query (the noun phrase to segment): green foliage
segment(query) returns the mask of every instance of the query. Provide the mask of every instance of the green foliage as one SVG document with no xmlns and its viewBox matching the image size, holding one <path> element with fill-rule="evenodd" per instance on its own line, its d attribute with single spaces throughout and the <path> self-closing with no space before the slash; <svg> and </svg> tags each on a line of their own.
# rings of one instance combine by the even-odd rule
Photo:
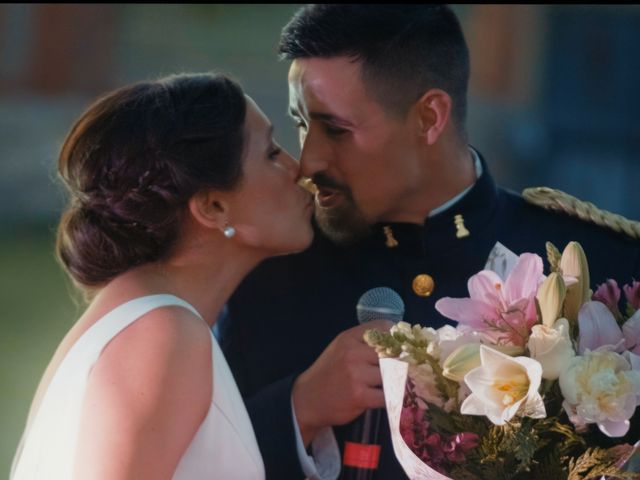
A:
<svg viewBox="0 0 640 480">
<path fill-rule="evenodd" d="M 573 458 L 568 461 L 569 470 L 567 480 L 587 480 L 604 476 L 622 479 L 638 479 L 638 473 L 621 471 L 617 465 L 621 458 L 625 458 L 631 451 L 633 447 L 629 445 L 619 445 L 608 449 L 600 448 L 588 448 L 582 455 L 577 458 Z"/>
<path fill-rule="evenodd" d="M 505 478 L 510 478 L 514 475 L 531 472 L 537 450 L 545 446 L 547 442 L 542 442 L 531 422 L 523 421 L 510 423 L 500 426 L 493 425 L 483 437 L 476 453 L 480 464 L 488 466 L 492 469 L 497 465 L 501 466 L 499 470 L 505 474 Z M 488 470 L 485 475 L 489 474 Z"/>
<path fill-rule="evenodd" d="M 427 415 L 432 428 L 439 432 L 443 432 L 451 434 L 454 434 L 461 431 L 457 427 L 455 420 L 458 415 L 452 415 L 436 405 L 429 403 L 428 406 L 428 411 Z"/>
<path fill-rule="evenodd" d="M 427 416 L 432 427 L 437 431 L 452 434 L 463 432 L 470 432 L 475 433 L 481 436 L 485 435 L 488 429 L 486 420 L 482 417 L 469 415 L 464 415 L 454 412 L 448 412 L 437 406 L 429 403 Z"/>
<path fill-rule="evenodd" d="M 518 480 L 541 479 L 566 480 L 587 480 L 606 476 L 612 479 L 621 479 L 638 478 L 638 474 L 620 470 L 616 464 L 630 453 L 632 447 L 628 445 L 621 445 L 607 449 L 601 448 L 587 448 L 584 438 L 571 426 L 561 422 L 556 416 L 542 419 L 533 419 L 525 417 L 501 426 L 488 424 L 484 417 L 475 417 L 448 413 L 434 405 L 429 405 L 428 416 L 433 428 L 441 432 L 452 433 L 464 431 L 477 433 L 482 438 L 478 447 L 468 454 L 465 462 L 452 468 L 449 473 L 452 478 L 464 480 Z"/>
<path fill-rule="evenodd" d="M 540 461 L 533 465 L 531 474 L 531 478 L 536 479 L 546 479 L 550 480 L 563 479 L 567 478 L 567 466 L 562 462 L 561 455 L 557 449 L 549 447 L 547 455 L 540 455 Z"/>
</svg>

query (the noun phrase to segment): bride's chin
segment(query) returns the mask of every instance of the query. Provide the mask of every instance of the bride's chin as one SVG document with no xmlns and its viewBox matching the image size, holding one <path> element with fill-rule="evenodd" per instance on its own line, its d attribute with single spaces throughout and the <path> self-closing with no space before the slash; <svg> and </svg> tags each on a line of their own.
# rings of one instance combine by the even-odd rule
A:
<svg viewBox="0 0 640 480">
<path fill-rule="evenodd" d="M 285 255 L 299 253 L 309 248 L 313 240 L 314 234 L 310 224 L 302 227 L 298 234 L 294 236 L 290 235 L 288 239 L 287 245 L 283 245 L 281 251 L 275 255 L 277 256 Z"/>
</svg>

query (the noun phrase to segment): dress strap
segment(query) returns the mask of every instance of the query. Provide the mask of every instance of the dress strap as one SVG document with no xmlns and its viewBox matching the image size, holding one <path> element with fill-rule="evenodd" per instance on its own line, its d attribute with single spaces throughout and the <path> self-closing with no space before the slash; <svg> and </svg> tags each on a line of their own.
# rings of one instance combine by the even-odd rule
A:
<svg viewBox="0 0 640 480">
<path fill-rule="evenodd" d="M 120 305 L 109 312 L 101 318 L 84 333 L 76 342 L 73 348 L 78 350 L 77 354 L 81 355 L 89 353 L 88 350 L 92 350 L 91 355 L 95 361 L 107 343 L 121 331 L 142 316 L 155 309 L 167 306 L 180 306 L 189 310 L 202 319 L 202 317 L 194 307 L 184 300 L 170 294 L 156 294 L 136 298 Z"/>
</svg>

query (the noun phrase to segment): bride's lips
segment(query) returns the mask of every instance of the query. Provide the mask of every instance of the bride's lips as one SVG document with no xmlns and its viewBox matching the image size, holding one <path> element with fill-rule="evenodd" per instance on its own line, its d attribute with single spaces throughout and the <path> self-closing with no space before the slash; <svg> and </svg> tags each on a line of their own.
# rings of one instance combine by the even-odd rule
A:
<svg viewBox="0 0 640 480">
<path fill-rule="evenodd" d="M 314 208 L 314 197 L 310 195 L 307 193 L 305 193 L 304 206 L 304 210 L 307 211 L 313 212 Z"/>
<path fill-rule="evenodd" d="M 319 207 L 324 208 L 329 208 L 334 206 L 338 204 L 343 198 L 343 194 L 338 190 L 323 187 L 319 187 L 315 197 L 317 203 Z"/>
</svg>

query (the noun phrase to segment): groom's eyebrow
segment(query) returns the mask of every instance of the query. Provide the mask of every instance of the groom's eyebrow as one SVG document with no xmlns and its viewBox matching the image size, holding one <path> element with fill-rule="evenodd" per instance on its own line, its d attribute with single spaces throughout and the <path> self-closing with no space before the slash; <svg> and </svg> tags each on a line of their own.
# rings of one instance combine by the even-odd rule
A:
<svg viewBox="0 0 640 480">
<path fill-rule="evenodd" d="M 319 112 L 309 112 L 309 118 L 315 119 L 336 125 L 345 126 L 353 126 L 353 123 L 347 120 L 332 114 L 325 113 Z M 293 107 L 289 107 L 288 111 L 288 115 L 295 119 L 301 118 L 299 112 Z"/>
<path fill-rule="evenodd" d="M 326 113 L 318 112 L 309 112 L 310 118 L 319 120 L 328 123 L 335 125 L 342 126 L 353 126 L 353 123 L 347 120 L 335 115 Z"/>
</svg>

